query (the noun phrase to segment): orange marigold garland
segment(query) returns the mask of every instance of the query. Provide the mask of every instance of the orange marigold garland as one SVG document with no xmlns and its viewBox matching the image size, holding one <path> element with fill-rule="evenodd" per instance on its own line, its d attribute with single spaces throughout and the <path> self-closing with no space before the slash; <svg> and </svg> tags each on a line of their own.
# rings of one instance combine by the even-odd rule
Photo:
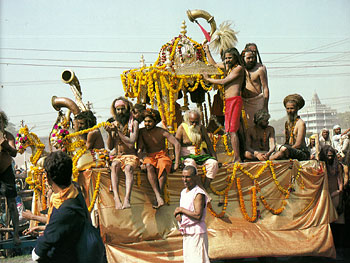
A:
<svg viewBox="0 0 350 263">
<path fill-rule="evenodd" d="M 43 173 L 42 176 L 42 210 L 46 210 L 47 206 L 47 202 L 46 189 L 46 184 L 47 180 L 46 177 L 46 173 Z"/>
<path fill-rule="evenodd" d="M 257 218 L 257 209 L 256 192 L 256 188 L 254 185 L 251 189 L 252 195 L 251 193 L 252 199 L 252 217 L 249 216 L 246 210 L 244 200 L 239 177 L 237 177 L 236 180 L 237 187 L 239 198 L 240 208 L 243 215 L 246 220 L 250 222 L 255 222 Z"/>
<path fill-rule="evenodd" d="M 211 214 L 216 217 L 221 218 L 225 215 L 228 203 L 228 193 L 229 191 L 232 187 L 236 174 L 237 169 L 237 165 L 234 165 L 232 175 L 228 176 L 226 180 L 228 183 L 225 189 L 218 191 L 210 184 L 210 188 L 212 191 L 214 193 L 218 195 L 224 195 L 224 204 L 221 213 L 217 214 L 212 207 L 211 203 L 208 203 L 208 208 Z"/>
<path fill-rule="evenodd" d="M 254 181 L 257 190 L 260 194 L 260 196 L 259 197 L 263 204 L 266 209 L 269 210 L 272 214 L 277 215 L 281 214 L 285 208 L 286 204 L 287 204 L 286 200 L 289 198 L 290 194 L 289 190 L 288 193 L 288 194 L 284 196 L 284 198 L 282 202 L 282 206 L 281 207 L 277 209 L 273 209 L 273 208 L 269 206 L 265 198 L 261 193 L 261 189 L 258 182 L 255 179 L 255 183 Z"/>
<path fill-rule="evenodd" d="M 219 214 L 216 213 L 212 207 L 211 203 L 209 202 L 207 206 L 207 208 L 208 208 L 210 212 L 214 217 L 221 218 L 225 215 L 228 203 L 228 191 L 225 191 L 224 202 L 224 204 L 222 210 Z"/>
</svg>

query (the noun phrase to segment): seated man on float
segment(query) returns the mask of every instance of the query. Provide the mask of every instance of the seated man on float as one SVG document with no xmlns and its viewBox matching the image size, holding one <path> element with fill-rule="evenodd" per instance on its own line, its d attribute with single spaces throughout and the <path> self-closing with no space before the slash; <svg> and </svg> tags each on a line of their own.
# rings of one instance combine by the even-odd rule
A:
<svg viewBox="0 0 350 263">
<path fill-rule="evenodd" d="M 123 97 L 119 97 L 113 101 L 111 108 L 111 112 L 114 118 L 114 121 L 111 126 L 105 128 L 108 134 L 107 143 L 107 148 L 116 153 L 116 157 L 113 160 L 111 166 L 111 179 L 116 209 L 121 209 L 130 208 L 130 203 L 131 191 L 134 179 L 133 172 L 140 162 L 136 154 L 135 143 L 137 139 L 139 130 L 139 125 L 138 121 L 132 118 L 131 109 L 131 103 Z M 125 174 L 125 197 L 122 205 L 119 195 L 119 175 L 123 170 Z"/>
<path fill-rule="evenodd" d="M 74 125 L 75 132 L 76 132 L 88 129 L 93 127 L 97 124 L 96 118 L 92 112 L 93 111 L 87 110 L 89 111 L 84 111 L 80 113 L 75 116 Z M 104 143 L 102 135 L 99 129 L 96 129 L 81 135 L 82 139 L 86 142 L 86 146 L 88 150 L 95 149 L 103 149 L 104 147 Z"/>
<path fill-rule="evenodd" d="M 282 145 L 278 151 L 271 155 L 270 160 L 291 159 L 296 159 L 300 161 L 309 160 L 310 156 L 310 153 L 307 148 L 305 143 L 306 127 L 305 122 L 298 116 L 298 112 L 305 104 L 304 98 L 298 94 L 292 94 L 285 97 L 283 102 L 286 109 L 288 119 L 285 124 L 285 134 L 286 140 L 284 145 Z"/>
<path fill-rule="evenodd" d="M 206 175 L 204 183 L 204 187 L 207 188 L 209 187 L 212 180 L 214 179 L 219 167 L 218 168 L 218 163 L 216 153 L 214 150 L 206 129 L 203 125 L 200 124 L 201 120 L 201 114 L 199 110 L 195 109 L 187 111 L 184 115 L 184 122 L 179 126 L 175 138 L 180 142 L 181 146 L 181 159 L 184 163 L 185 166 L 190 165 L 196 167 L 196 165 L 204 165 L 206 170 Z"/>
<path fill-rule="evenodd" d="M 254 126 L 249 128 L 248 129 L 246 135 L 246 148 L 245 157 L 246 159 L 256 161 L 256 160 L 263 161 L 267 161 L 272 153 L 274 152 L 275 148 L 275 131 L 273 127 L 268 125 L 269 123 L 270 114 L 265 111 L 267 110 L 262 109 L 257 111 L 254 115 Z"/>
<path fill-rule="evenodd" d="M 145 127 L 140 129 L 138 140 L 138 147 L 140 152 L 146 151 L 146 156 L 143 161 L 143 164 L 146 165 L 148 180 L 155 194 L 157 203 L 153 208 L 158 208 L 164 205 L 164 200 L 162 197 L 167 177 L 171 170 L 172 161 L 167 154 L 167 152 L 165 140 L 167 139 L 170 143 L 174 145 L 175 151 L 175 161 L 174 170 L 177 170 L 179 165 L 180 153 L 180 143 L 166 130 L 156 126 L 161 120 L 158 110 L 148 109 L 144 113 L 144 123 Z"/>
</svg>

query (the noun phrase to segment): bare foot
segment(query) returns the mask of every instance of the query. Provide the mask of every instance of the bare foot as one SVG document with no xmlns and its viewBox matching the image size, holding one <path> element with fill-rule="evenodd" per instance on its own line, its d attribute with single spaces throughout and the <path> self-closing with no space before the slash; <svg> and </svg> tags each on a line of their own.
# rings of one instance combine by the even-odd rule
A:
<svg viewBox="0 0 350 263">
<path fill-rule="evenodd" d="M 122 209 L 126 209 L 132 207 L 130 205 L 130 201 L 128 199 L 124 199 L 124 203 L 122 207 Z"/>
<path fill-rule="evenodd" d="M 115 202 L 115 208 L 119 210 L 123 209 L 123 207 L 121 202 L 119 198 L 114 198 Z"/>
<path fill-rule="evenodd" d="M 164 205 L 165 204 L 163 199 L 161 197 L 158 201 L 157 199 L 157 205 L 155 205 L 151 206 L 155 209 L 157 209 Z"/>
</svg>

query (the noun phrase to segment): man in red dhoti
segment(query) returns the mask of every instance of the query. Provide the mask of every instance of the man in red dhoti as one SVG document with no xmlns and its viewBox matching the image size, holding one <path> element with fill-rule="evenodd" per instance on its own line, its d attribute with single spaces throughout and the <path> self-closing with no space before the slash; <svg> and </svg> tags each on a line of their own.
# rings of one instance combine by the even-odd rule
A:
<svg viewBox="0 0 350 263">
<path fill-rule="evenodd" d="M 225 90 L 224 94 L 225 98 L 225 128 L 226 132 L 230 133 L 232 147 L 234 151 L 235 161 L 241 161 L 239 150 L 239 142 L 237 132 L 239 128 L 240 117 L 243 101 L 242 103 L 241 93 L 245 80 L 245 74 L 240 54 L 236 48 L 230 48 L 223 52 L 223 56 L 224 60 L 223 69 L 225 70 L 226 76 L 224 79 L 211 79 L 205 72 L 202 77 L 208 82 L 214 84 L 223 85 Z"/>
</svg>

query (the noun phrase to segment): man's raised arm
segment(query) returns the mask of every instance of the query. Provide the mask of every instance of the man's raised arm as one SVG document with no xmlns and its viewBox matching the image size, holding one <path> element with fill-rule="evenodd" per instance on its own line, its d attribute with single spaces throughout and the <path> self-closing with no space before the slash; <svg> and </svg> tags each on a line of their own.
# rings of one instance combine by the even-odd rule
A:
<svg viewBox="0 0 350 263">
<path fill-rule="evenodd" d="M 204 44 L 203 47 L 204 50 L 206 54 L 209 64 L 210 64 L 218 68 L 224 69 L 224 64 L 222 63 L 216 63 L 212 56 L 210 51 L 209 48 L 208 44 Z"/>
<path fill-rule="evenodd" d="M 207 73 L 203 73 L 203 79 L 213 84 L 225 85 L 225 84 L 229 83 L 234 80 L 240 77 L 244 72 L 243 68 L 241 66 L 237 66 L 234 70 L 232 70 L 228 76 L 226 78 L 222 79 L 213 79 L 209 77 Z"/>
</svg>

